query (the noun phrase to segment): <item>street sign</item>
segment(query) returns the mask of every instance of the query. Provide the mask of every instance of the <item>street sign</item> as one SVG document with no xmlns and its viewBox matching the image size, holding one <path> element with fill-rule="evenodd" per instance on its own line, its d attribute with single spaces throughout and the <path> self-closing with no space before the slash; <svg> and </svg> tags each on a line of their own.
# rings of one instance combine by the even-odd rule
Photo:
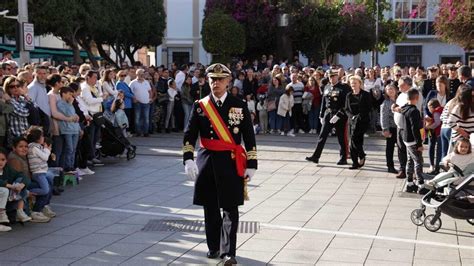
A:
<svg viewBox="0 0 474 266">
<path fill-rule="evenodd" d="M 34 42 L 34 24 L 30 23 L 23 23 L 23 40 L 24 50 L 27 51 L 31 51 L 35 49 Z"/>
</svg>

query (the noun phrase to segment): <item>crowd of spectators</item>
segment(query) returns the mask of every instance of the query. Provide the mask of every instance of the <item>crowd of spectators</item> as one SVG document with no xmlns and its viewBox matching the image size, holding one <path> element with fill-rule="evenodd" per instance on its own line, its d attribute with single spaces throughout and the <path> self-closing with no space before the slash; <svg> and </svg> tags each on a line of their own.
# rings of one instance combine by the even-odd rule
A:
<svg viewBox="0 0 474 266">
<path fill-rule="evenodd" d="M 204 72 L 205 66 L 199 63 L 191 63 L 178 66 L 174 63 L 168 68 L 164 66 L 123 65 L 120 69 L 109 67 L 94 68 L 90 65 L 61 64 L 54 66 L 48 62 L 34 63 L 18 66 L 9 53 L 4 53 L 0 70 L 1 88 L 0 107 L 0 167 L 3 171 L 0 177 L 0 223 L 8 221 L 6 210 L 16 209 L 16 219 L 23 222 L 28 221 L 45 222 L 55 216 L 49 204 L 51 195 L 62 193 L 54 178 L 61 173 L 81 176 L 95 174 L 89 167 L 102 165 L 99 154 L 101 131 L 94 119 L 99 115 L 107 117 L 116 127 L 120 127 L 126 137 L 148 137 L 152 134 L 178 132 L 186 128 L 193 102 L 209 95 L 211 90 Z M 394 105 L 402 106 L 408 99 L 397 97 L 412 88 L 419 91 L 420 99 L 417 106 L 422 118 L 426 140 L 429 144 L 430 173 L 438 173 L 441 159 L 450 152 L 455 141 L 461 138 L 469 138 L 474 131 L 474 111 L 472 89 L 474 82 L 471 69 L 459 63 L 433 66 L 425 70 L 422 66 L 402 67 L 398 65 L 349 68 L 323 61 L 319 65 L 313 62 L 305 66 L 296 59 L 292 62 L 286 60 L 277 62 L 273 57 L 263 55 L 259 61 L 237 60 L 226 65 L 232 70 L 232 81 L 229 93 L 245 101 L 251 113 L 256 134 L 276 134 L 294 137 L 298 134 L 318 134 L 321 128 L 320 109 L 326 86 L 330 86 L 328 73 L 337 71 L 340 82 L 349 84 L 352 76 L 361 82 L 360 89 L 369 93 L 373 99 L 369 112 L 370 122 L 365 137 L 378 131 L 387 139 L 386 153 L 388 172 L 399 172 L 398 177 L 405 178 L 407 157 L 394 112 Z M 400 170 L 395 169 L 393 154 L 396 143 L 399 150 Z M 36 196 L 35 204 L 31 210 L 26 206 L 31 196 Z M 0 230 L 6 231 L 9 227 L 0 225 Z"/>
</svg>

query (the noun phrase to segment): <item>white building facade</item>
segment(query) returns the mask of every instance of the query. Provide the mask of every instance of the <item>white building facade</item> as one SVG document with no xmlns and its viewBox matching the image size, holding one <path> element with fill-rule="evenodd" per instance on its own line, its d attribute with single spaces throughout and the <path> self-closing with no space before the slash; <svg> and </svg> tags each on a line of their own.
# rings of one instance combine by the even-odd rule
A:
<svg viewBox="0 0 474 266">
<path fill-rule="evenodd" d="M 403 66 L 422 66 L 426 67 L 437 64 L 448 63 L 454 63 L 459 60 L 465 63 L 470 63 L 469 61 L 474 61 L 474 57 L 458 46 L 449 44 L 441 41 L 435 35 L 433 23 L 439 8 L 439 0 L 391 0 L 391 10 L 384 15 L 402 23 L 406 36 L 405 40 L 399 43 L 393 43 L 389 45 L 387 53 L 379 53 L 379 58 L 378 63 L 382 66 L 392 65 L 396 62 Z M 371 53 L 367 52 L 352 56 L 338 56 L 338 62 L 346 67 L 358 67 L 363 60 L 369 67 L 371 60 Z"/>
<path fill-rule="evenodd" d="M 164 35 L 163 44 L 157 47 L 156 52 L 156 65 L 162 65 L 169 67 L 173 61 L 178 65 L 191 62 L 199 62 L 206 65 L 211 62 L 211 55 L 205 51 L 202 45 L 201 31 L 204 14 L 205 0 L 164 0 L 164 5 L 167 16 L 167 27 Z"/>
</svg>

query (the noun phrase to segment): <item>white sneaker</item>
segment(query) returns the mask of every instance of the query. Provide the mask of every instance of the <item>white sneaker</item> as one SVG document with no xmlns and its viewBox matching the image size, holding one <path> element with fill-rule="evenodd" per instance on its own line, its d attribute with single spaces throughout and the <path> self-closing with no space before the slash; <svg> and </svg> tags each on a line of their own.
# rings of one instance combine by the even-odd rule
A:
<svg viewBox="0 0 474 266">
<path fill-rule="evenodd" d="M 95 174 L 95 172 L 91 170 L 87 167 L 86 168 L 80 169 L 78 170 L 84 174 L 82 175 L 91 175 Z"/>
<path fill-rule="evenodd" d="M 290 131 L 287 135 L 287 136 L 294 137 L 295 137 L 295 134 L 291 132 Z"/>
<path fill-rule="evenodd" d="M 82 176 L 86 175 L 81 169 L 77 168 L 76 167 L 76 171 L 80 178 L 80 176 Z"/>
<path fill-rule="evenodd" d="M 274 134 L 274 130 L 272 128 L 269 132 L 269 134 Z"/>
<path fill-rule="evenodd" d="M 0 225 L 0 232 L 7 232 L 12 230 L 12 228 L 8 226 L 2 225 Z"/>
<path fill-rule="evenodd" d="M 301 129 L 299 129 L 298 133 L 301 134 L 305 134 L 305 131 Z"/>
<path fill-rule="evenodd" d="M 103 162 L 96 158 L 94 158 L 93 160 L 92 158 L 92 163 L 95 165 L 104 165 Z"/>
<path fill-rule="evenodd" d="M 16 216 L 17 221 L 24 222 L 32 221 L 31 220 L 32 218 L 27 215 L 23 210 L 24 209 L 17 209 Z"/>
<path fill-rule="evenodd" d="M 31 218 L 32 218 L 31 222 L 40 223 L 46 223 L 50 221 L 51 220 L 48 216 L 47 218 L 43 213 L 39 212 L 32 212 L 31 214 Z"/>
<path fill-rule="evenodd" d="M 45 205 L 42 212 L 46 217 L 51 218 L 52 218 L 56 216 L 56 214 L 51 208 L 49 205 Z"/>
<path fill-rule="evenodd" d="M 285 136 L 285 133 L 283 132 L 280 133 L 281 136 Z"/>
<path fill-rule="evenodd" d="M 8 223 L 10 222 L 7 215 L 5 211 L 4 210 L 0 212 L 0 223 Z"/>
</svg>

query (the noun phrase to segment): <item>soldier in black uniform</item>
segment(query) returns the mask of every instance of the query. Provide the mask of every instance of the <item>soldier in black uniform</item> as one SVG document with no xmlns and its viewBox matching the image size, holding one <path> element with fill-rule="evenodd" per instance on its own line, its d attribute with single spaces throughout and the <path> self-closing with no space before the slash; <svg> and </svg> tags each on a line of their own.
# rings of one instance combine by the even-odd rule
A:
<svg viewBox="0 0 474 266">
<path fill-rule="evenodd" d="M 343 84 L 339 81 L 338 70 L 331 70 L 329 75 L 330 77 L 330 83 L 324 88 L 321 107 L 320 117 L 322 125 L 321 132 L 318 138 L 317 146 L 312 156 L 310 157 L 306 157 L 306 160 L 316 163 L 318 163 L 327 138 L 334 126 L 340 147 L 340 159 L 337 164 L 340 165 L 347 165 L 347 151 L 348 147 L 347 140 L 346 124 L 347 120 L 347 116 L 344 110 L 345 106 L 346 95 L 351 91 L 349 85 Z"/>
<path fill-rule="evenodd" d="M 452 99 L 455 97 L 456 93 L 458 88 L 461 83 L 457 76 L 457 67 L 453 64 L 448 64 L 448 67 L 447 65 L 449 76 L 448 74 L 449 86 L 449 94 L 450 92 L 449 98 Z"/>
<path fill-rule="evenodd" d="M 425 80 L 424 81 L 422 91 L 423 99 L 425 99 L 430 91 L 432 90 L 436 90 L 436 80 L 438 76 L 438 67 L 436 66 L 430 66 L 432 67 L 428 67 L 429 74 L 429 78 Z"/>
<path fill-rule="evenodd" d="M 232 96 L 226 91 L 230 80 L 230 70 L 222 64 L 213 64 L 206 69 L 211 89 L 211 94 L 201 100 L 194 103 L 188 129 L 184 132 L 183 149 L 183 157 L 186 173 L 195 183 L 194 199 L 193 203 L 204 207 L 206 239 L 209 250 L 207 258 L 216 258 L 220 256 L 224 261 L 224 265 L 236 264 L 236 237 L 239 218 L 238 207 L 244 203 L 244 181 L 250 181 L 257 168 L 256 142 L 250 114 L 245 103 L 241 100 Z M 225 137 L 220 138 L 222 134 L 222 127 L 214 128 L 217 126 L 206 116 L 208 108 L 203 108 L 204 101 L 212 105 L 222 119 L 223 126 L 227 129 L 235 146 L 233 150 L 226 147 Z M 236 164 L 237 156 L 243 153 L 238 151 L 237 146 L 243 149 L 241 145 L 243 139 L 247 153 L 246 163 L 246 169 L 240 170 Z M 201 147 L 198 152 L 196 163 L 194 161 L 194 147 L 199 136 Z M 221 214 L 221 207 L 223 211 L 223 218 Z"/>
</svg>

